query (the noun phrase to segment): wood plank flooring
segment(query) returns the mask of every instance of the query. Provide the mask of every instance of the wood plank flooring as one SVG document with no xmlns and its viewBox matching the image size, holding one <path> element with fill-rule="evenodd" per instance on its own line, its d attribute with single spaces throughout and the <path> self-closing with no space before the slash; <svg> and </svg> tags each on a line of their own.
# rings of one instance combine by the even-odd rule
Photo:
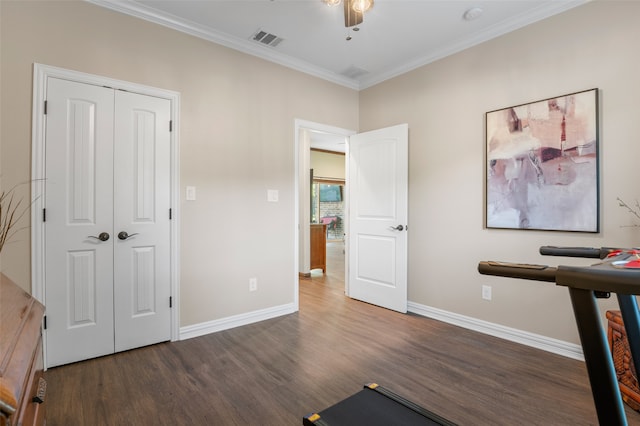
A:
<svg viewBox="0 0 640 426">
<path fill-rule="evenodd" d="M 376 382 L 460 425 L 596 425 L 597 421 L 584 363 L 411 314 L 403 315 L 344 297 L 341 243 L 330 243 L 327 276 L 313 272 L 311 278 L 300 280 L 300 311 L 294 314 L 185 341 L 161 344 L 47 370 L 47 425 L 301 425 L 303 415 L 326 408 L 360 390 L 365 383 Z M 629 424 L 640 425 L 640 414 L 627 409 Z"/>
</svg>

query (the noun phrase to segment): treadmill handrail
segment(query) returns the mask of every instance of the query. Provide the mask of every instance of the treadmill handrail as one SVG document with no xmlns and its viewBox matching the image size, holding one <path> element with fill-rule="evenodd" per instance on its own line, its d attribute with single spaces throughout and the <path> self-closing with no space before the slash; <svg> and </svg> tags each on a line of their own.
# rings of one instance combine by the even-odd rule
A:
<svg viewBox="0 0 640 426">
<path fill-rule="evenodd" d="M 557 285 L 581 289 L 632 295 L 640 295 L 640 269 L 615 269 L 606 264 L 602 263 L 586 267 L 566 266 L 562 265 L 557 268 L 556 279 Z"/>
<path fill-rule="evenodd" d="M 517 263 L 500 262 L 490 261 L 481 261 L 478 265 L 478 270 L 480 274 L 533 280 L 540 281 L 555 282 L 557 268 L 544 265 L 525 264 Z"/>
<path fill-rule="evenodd" d="M 538 252 L 542 255 L 553 256 L 574 257 L 604 259 L 611 253 L 619 249 L 608 247 L 595 248 L 591 247 L 568 247 L 546 246 L 541 246 Z"/>
<path fill-rule="evenodd" d="M 551 267 L 544 265 L 537 265 L 490 261 L 481 261 L 478 265 L 478 270 L 480 274 L 550 282 L 555 282 L 556 285 L 595 291 L 634 295 L 640 295 L 640 269 L 615 269 L 603 263 L 586 267 L 566 266 Z"/>
</svg>

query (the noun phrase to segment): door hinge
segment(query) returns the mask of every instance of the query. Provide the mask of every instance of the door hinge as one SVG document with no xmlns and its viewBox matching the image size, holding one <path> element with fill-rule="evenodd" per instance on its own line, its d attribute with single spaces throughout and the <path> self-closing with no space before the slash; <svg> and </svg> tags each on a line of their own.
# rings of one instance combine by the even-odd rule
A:
<svg viewBox="0 0 640 426">
<path fill-rule="evenodd" d="M 48 102 L 46 99 L 44 102 L 44 115 L 46 115 L 47 114 Z"/>
<path fill-rule="evenodd" d="M 169 131 L 172 132 L 172 120 L 170 120 L 169 123 Z"/>
<path fill-rule="evenodd" d="M 42 218 L 43 222 L 46 222 L 46 208 L 43 208 L 42 211 Z"/>
<path fill-rule="evenodd" d="M 172 296 L 170 296 L 169 299 L 169 307 L 172 308 Z"/>
<path fill-rule="evenodd" d="M 47 318 L 46 314 L 43 318 L 43 329 L 46 330 L 47 328 Z"/>
<path fill-rule="evenodd" d="M 169 211 L 169 219 L 172 220 L 172 208 L 170 208 Z"/>
</svg>

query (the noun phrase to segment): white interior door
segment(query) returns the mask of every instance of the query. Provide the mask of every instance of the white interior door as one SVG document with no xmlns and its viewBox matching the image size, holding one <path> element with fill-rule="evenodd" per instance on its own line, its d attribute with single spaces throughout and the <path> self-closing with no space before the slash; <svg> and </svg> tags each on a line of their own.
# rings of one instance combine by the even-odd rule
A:
<svg viewBox="0 0 640 426">
<path fill-rule="evenodd" d="M 170 169 L 170 142 L 169 125 L 170 100 L 126 92 L 117 92 L 115 104 L 114 191 L 117 197 L 117 203 L 114 213 L 114 278 L 115 352 L 121 351 L 170 339 Z"/>
<path fill-rule="evenodd" d="M 45 211 L 45 303 L 47 310 L 47 365 L 51 367 L 170 339 L 170 249 L 169 207 L 170 189 L 169 101 L 87 84 L 49 77 L 47 85 Z"/>
<path fill-rule="evenodd" d="M 399 125 L 351 136 L 349 143 L 348 188 L 349 198 L 349 280 L 348 293 L 350 297 L 400 312 L 407 312 L 407 233 L 408 211 L 408 124 Z"/>
<path fill-rule="evenodd" d="M 49 367 L 112 353 L 114 332 L 113 311 L 113 201 L 112 167 L 113 163 L 113 112 L 114 90 L 57 79 L 49 79 L 48 86 L 46 144 L 46 205 L 45 232 L 46 273 L 47 355 Z M 97 239 L 102 234 L 104 240 Z"/>
</svg>

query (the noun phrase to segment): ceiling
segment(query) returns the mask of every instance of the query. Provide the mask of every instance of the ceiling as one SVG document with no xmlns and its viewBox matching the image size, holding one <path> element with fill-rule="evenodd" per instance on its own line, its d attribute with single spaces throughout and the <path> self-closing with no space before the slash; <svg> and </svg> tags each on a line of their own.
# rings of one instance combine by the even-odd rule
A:
<svg viewBox="0 0 640 426">
<path fill-rule="evenodd" d="M 92 3 L 154 22 L 293 68 L 357 90 L 363 89 L 472 46 L 583 4 L 590 0 L 376 0 L 372 9 L 366 13 L 358 32 L 351 31 L 352 40 L 347 41 L 348 30 L 344 27 L 344 14 L 342 5 L 335 7 L 326 6 L 321 0 L 87 0 Z M 253 36 L 261 30 L 283 39 L 275 48 L 253 41 Z M 464 20 L 465 11 L 478 7 L 482 11 L 476 19 Z"/>
<path fill-rule="evenodd" d="M 376 0 L 372 9 L 365 14 L 359 31 L 348 30 L 344 25 L 343 6 L 331 7 L 318 0 L 86 0 L 94 4 L 160 24 L 291 68 L 357 90 L 363 89 L 501 35 L 583 4 L 591 0 Z M 312 147 L 330 150 L 344 151 L 344 137 L 333 140 L 326 134 L 312 133 Z M 254 37 L 260 30 L 283 39 L 275 46 L 255 41 Z M 465 12 L 477 10 L 475 19 L 465 20 Z"/>
<path fill-rule="evenodd" d="M 315 130 L 309 130 L 310 147 L 313 149 L 345 153 L 346 151 L 346 137 L 344 136 L 334 134 Z"/>
</svg>

